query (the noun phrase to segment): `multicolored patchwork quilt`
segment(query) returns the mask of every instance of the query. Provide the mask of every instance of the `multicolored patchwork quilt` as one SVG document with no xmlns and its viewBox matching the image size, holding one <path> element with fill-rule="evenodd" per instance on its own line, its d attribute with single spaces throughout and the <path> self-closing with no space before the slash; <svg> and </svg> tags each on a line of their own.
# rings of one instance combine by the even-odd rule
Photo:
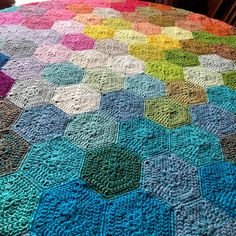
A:
<svg viewBox="0 0 236 236">
<path fill-rule="evenodd" d="M 117 236 L 150 236 L 235 236 L 236 230 L 236 43 L 236 29 L 225 23 L 197 14 L 169 6 L 133 0 L 55 0 L 9 8 L 0 11 L 0 236 L 91 236 L 96 235 Z"/>
</svg>

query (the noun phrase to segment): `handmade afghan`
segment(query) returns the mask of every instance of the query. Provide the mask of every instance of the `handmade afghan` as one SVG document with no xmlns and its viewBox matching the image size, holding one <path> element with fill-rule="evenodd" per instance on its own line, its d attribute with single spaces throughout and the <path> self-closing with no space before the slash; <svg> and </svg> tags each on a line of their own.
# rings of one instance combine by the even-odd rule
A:
<svg viewBox="0 0 236 236">
<path fill-rule="evenodd" d="M 197 14 L 169 6 L 132 0 L 54 0 L 0 10 L 0 236 L 91 236 L 95 235 L 118 236 L 140 235 L 147 236 L 235 236 L 236 228 L 236 44 L 235 29 L 225 23 Z"/>
</svg>

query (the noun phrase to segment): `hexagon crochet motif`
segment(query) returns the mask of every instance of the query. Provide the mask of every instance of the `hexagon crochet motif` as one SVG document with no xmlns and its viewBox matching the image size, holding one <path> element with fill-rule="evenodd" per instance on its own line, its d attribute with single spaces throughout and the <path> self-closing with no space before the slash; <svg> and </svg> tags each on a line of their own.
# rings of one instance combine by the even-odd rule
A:
<svg viewBox="0 0 236 236">
<path fill-rule="evenodd" d="M 102 224 L 104 217 L 105 205 L 105 201 L 101 199 L 98 195 L 86 187 L 84 183 L 75 180 L 71 182 L 46 191 L 42 196 L 41 201 L 34 220 L 32 227 L 32 231 L 37 234 L 41 234 L 45 232 L 53 232 L 53 235 L 60 234 L 64 234 L 67 227 L 71 233 L 72 232 L 75 234 L 85 234 L 92 235 L 102 232 Z"/>
<path fill-rule="evenodd" d="M 151 76 L 159 78 L 161 80 L 169 82 L 171 81 L 180 80 L 184 80 L 184 77 L 183 70 L 181 67 L 167 61 L 163 60 L 161 61 L 151 61 L 146 64 L 146 73 L 151 75 Z"/>
<path fill-rule="evenodd" d="M 23 176 L 18 174 L 8 175 L 0 178 L 0 204 L 1 208 L 0 209 L 1 213 L 0 220 L 0 234 L 5 235 L 16 235 L 28 231 L 31 226 L 33 219 L 33 215 L 37 208 L 39 201 L 39 189 L 35 186 Z M 14 216 L 12 219 L 12 214 Z"/>
<path fill-rule="evenodd" d="M 225 86 L 219 86 L 217 87 L 208 88 L 207 90 L 207 93 L 210 104 L 211 103 L 217 106 L 227 110 L 235 113 L 236 111 L 236 92 L 235 90 Z"/>
<path fill-rule="evenodd" d="M 74 84 L 79 84 L 82 79 L 84 75 L 84 70 L 73 64 L 69 62 L 59 62 L 57 63 L 47 64 L 43 70 L 42 73 L 42 78 L 53 84 L 57 86 L 64 86 Z"/>
<path fill-rule="evenodd" d="M 103 94 L 101 101 L 101 110 L 103 111 L 118 121 L 127 120 L 133 118 L 139 117 L 143 115 L 144 109 L 143 99 L 137 96 L 121 91 L 123 92 L 117 91 L 119 92 L 113 92 L 105 94 Z"/>
<path fill-rule="evenodd" d="M 3 69 L 2 69 L 4 73 L 16 80 L 36 79 L 38 79 L 40 76 L 41 71 L 43 70 L 44 65 L 45 64 L 33 58 L 29 57 L 26 58 L 14 58 L 4 65 Z"/>
<path fill-rule="evenodd" d="M 101 67 L 105 67 L 107 63 L 108 57 L 107 55 L 100 52 L 96 50 L 82 50 L 84 51 L 77 52 L 71 56 L 70 60 L 69 61 L 82 68 L 90 68 Z"/>
<path fill-rule="evenodd" d="M 108 18 L 119 17 L 121 13 L 120 12 L 115 10 L 111 8 L 101 8 L 97 7 L 99 8 L 95 8 L 93 12 L 93 14 L 101 18 L 105 18 L 103 19 Z"/>
<path fill-rule="evenodd" d="M 77 14 L 75 18 L 73 19 L 75 20 L 82 24 L 87 25 L 87 24 L 90 25 L 101 25 L 103 21 L 102 20 L 102 19 L 96 16 L 91 13 L 86 13 L 88 14 Z"/>
<path fill-rule="evenodd" d="M 139 184 L 141 176 L 141 159 L 134 153 L 128 150 L 115 145 L 112 146 L 104 147 L 92 150 L 86 155 L 84 164 L 82 170 L 81 176 L 83 180 L 87 183 L 89 187 L 93 189 L 100 194 L 105 198 L 112 198 L 124 193 L 128 192 L 139 187 Z"/>
<path fill-rule="evenodd" d="M 19 118 L 15 124 L 14 123 L 13 129 L 27 140 L 32 143 L 36 143 L 52 139 L 63 135 L 65 130 L 66 126 L 70 119 L 69 115 L 68 115 L 59 109 L 54 106 L 50 104 L 48 105 L 43 105 L 27 109 L 22 112 Z"/>
<path fill-rule="evenodd" d="M 210 70 L 217 72 L 222 72 L 227 71 L 234 70 L 235 66 L 233 62 L 230 60 L 225 59 L 220 56 L 216 55 L 202 55 L 204 56 L 199 56 L 199 58 L 201 65 L 202 66 Z"/>
<path fill-rule="evenodd" d="M 67 34 L 62 38 L 61 43 L 63 45 L 66 47 L 75 51 L 79 50 L 83 50 L 92 49 L 94 46 L 95 41 L 92 39 L 82 34 Z"/>
<path fill-rule="evenodd" d="M 71 52 L 64 47 L 60 45 L 42 45 L 44 46 L 39 46 L 34 53 L 34 57 L 43 62 L 46 63 L 62 62 L 66 61 L 70 58 L 71 54 Z"/>
<path fill-rule="evenodd" d="M 180 40 L 192 39 L 193 37 L 192 32 L 182 29 L 178 27 L 165 27 L 163 28 L 162 29 L 162 33 L 167 36 L 175 39 Z"/>
<path fill-rule="evenodd" d="M 56 106 L 61 109 L 65 112 L 72 115 L 91 111 L 95 111 L 99 109 L 101 94 L 93 90 L 90 89 L 90 88 L 83 84 L 81 84 L 74 86 L 70 86 L 58 88 L 55 92 L 54 96 L 52 99 L 52 101 L 55 105 Z"/>
<path fill-rule="evenodd" d="M 175 211 L 175 216 L 176 222 L 175 229 L 176 235 L 213 235 L 211 234 L 220 235 L 233 235 L 236 228 L 236 225 L 234 219 L 225 214 L 222 210 L 215 206 L 204 200 L 198 200 L 200 201 L 195 201 L 178 206 Z M 192 220 L 193 214 L 195 219 L 194 221 Z"/>
<path fill-rule="evenodd" d="M 127 147 L 132 150 L 140 154 L 141 158 L 146 158 L 152 156 L 160 154 L 165 153 L 169 150 L 169 132 L 165 128 L 161 127 L 150 121 L 145 119 L 133 119 L 125 122 L 122 122 L 119 124 L 118 143 L 123 146 Z"/>
<path fill-rule="evenodd" d="M 128 46 L 123 43 L 119 42 L 118 40 L 110 39 L 104 39 L 106 40 L 102 40 L 96 41 L 95 45 L 95 49 L 98 51 L 103 52 L 101 53 L 106 53 L 110 55 L 117 56 L 124 55 L 128 54 Z"/>
<path fill-rule="evenodd" d="M 157 199 L 153 198 L 147 194 L 146 194 L 141 191 L 136 191 L 129 194 L 120 197 L 116 199 L 110 203 L 107 209 L 107 219 L 105 227 L 105 233 L 108 235 L 117 235 L 121 234 L 128 235 L 140 234 L 151 235 L 160 235 L 167 236 L 173 234 L 173 229 L 171 223 L 170 223 L 173 219 L 173 211 L 171 207 L 167 204 L 161 202 Z M 146 219 L 142 220 L 145 215 Z"/>
<path fill-rule="evenodd" d="M 40 187 L 45 188 L 53 187 L 69 181 L 79 176 L 80 172 L 81 166 L 84 156 L 83 152 L 74 145 L 67 140 L 62 138 L 55 138 L 57 139 L 50 140 L 33 146 L 27 154 L 25 158 L 26 159 L 21 168 L 21 172 L 26 176 L 33 182 Z M 66 165 L 69 161 L 70 165 Z"/>
<path fill-rule="evenodd" d="M 184 68 L 184 79 L 188 81 L 199 85 L 203 87 L 218 86 L 223 84 L 223 82 L 222 75 L 216 72 L 213 72 L 205 68 L 198 66 L 196 67 L 188 67 Z"/>
<path fill-rule="evenodd" d="M 20 107 L 28 107 L 45 104 L 49 102 L 50 102 L 51 99 L 54 93 L 55 87 L 45 81 L 40 80 L 36 79 L 38 80 L 27 80 L 17 81 L 16 83 L 10 92 L 7 97 L 10 101 Z"/>
<path fill-rule="evenodd" d="M 193 126 L 189 125 L 190 126 L 186 126 L 180 127 L 172 131 L 170 141 L 171 146 L 170 150 L 178 156 L 190 162 L 195 165 L 201 165 L 219 161 L 223 159 L 223 155 L 220 148 L 220 144 L 218 138 L 205 131 Z"/>
<path fill-rule="evenodd" d="M 85 77 L 84 75 L 83 83 L 87 84 L 88 86 L 97 91 L 104 92 L 102 93 L 110 92 L 118 90 L 121 90 L 124 86 L 124 78 L 120 75 L 111 70 L 107 69 L 99 69 L 96 68 L 92 69 L 87 69 L 85 72 Z"/>
<path fill-rule="evenodd" d="M 69 123 L 65 132 L 65 136 L 72 142 L 84 149 L 89 148 L 93 148 L 104 145 L 114 143 L 116 138 L 117 132 L 118 127 L 116 122 L 112 119 L 104 114 L 100 112 L 93 112 L 89 113 L 86 113 L 74 116 L 71 122 Z"/>
<path fill-rule="evenodd" d="M 198 170 L 194 167 L 180 158 L 173 155 L 163 155 L 159 156 L 156 156 L 152 158 L 149 158 L 144 161 L 144 168 L 143 187 L 145 191 L 173 205 L 188 201 L 192 201 L 200 196 L 200 186 L 198 178 Z"/>
<path fill-rule="evenodd" d="M 168 128 L 173 128 L 190 122 L 190 117 L 188 107 L 174 101 L 167 97 L 162 97 L 160 98 L 153 99 L 147 100 L 145 102 L 145 117 L 158 123 Z"/>
<path fill-rule="evenodd" d="M 135 30 L 142 33 L 147 35 L 160 34 L 161 30 L 162 29 L 158 26 L 152 24 L 148 22 L 139 22 L 141 23 L 137 23 L 133 25 L 134 30 Z"/>
<path fill-rule="evenodd" d="M 236 118 L 234 114 L 230 112 L 210 104 L 205 104 L 207 105 L 203 105 L 195 106 L 191 108 L 192 120 L 193 124 L 202 128 L 210 132 L 219 136 L 228 135 L 236 132 Z"/>
<path fill-rule="evenodd" d="M 201 86 L 185 81 L 174 81 L 167 84 L 167 92 L 168 96 L 174 100 L 180 103 L 187 105 L 197 104 L 202 103 L 206 103 L 207 101 L 207 96 L 205 91 Z"/>
<path fill-rule="evenodd" d="M 149 36 L 148 37 L 148 44 L 158 47 L 161 50 L 176 49 L 180 48 L 180 44 L 178 40 L 173 39 L 163 35 L 151 35 Z"/>
<path fill-rule="evenodd" d="M 133 44 L 129 46 L 129 53 L 133 56 L 143 61 L 148 61 L 146 62 L 153 60 L 159 60 L 164 58 L 164 55 L 162 51 L 161 51 L 156 47 L 152 45 L 144 44 Z"/>
<path fill-rule="evenodd" d="M 131 29 L 131 22 L 127 20 L 120 18 L 106 18 L 108 19 L 104 19 L 103 22 L 104 25 L 112 28 L 116 30 L 126 30 Z"/>
<path fill-rule="evenodd" d="M 25 26 L 26 26 L 31 29 L 51 29 L 52 26 L 54 22 L 53 21 L 50 17 L 40 16 L 29 16 L 25 18 L 22 24 Z"/>
<path fill-rule="evenodd" d="M 101 25 L 92 25 L 90 26 L 86 26 L 84 29 L 84 34 L 94 39 L 103 39 L 112 38 L 115 32 L 113 29 L 107 26 Z"/>
<path fill-rule="evenodd" d="M 107 65 L 108 67 L 109 68 L 125 76 L 132 76 L 137 74 L 142 73 L 145 71 L 145 64 L 141 61 L 137 59 L 134 57 L 127 55 L 123 55 L 121 56 L 113 57 L 109 57 Z"/>
<path fill-rule="evenodd" d="M 146 43 L 147 39 L 147 38 L 144 34 L 137 32 L 133 30 L 121 30 L 117 31 L 114 37 L 116 39 L 124 43 L 129 45 L 132 44 L 139 44 Z"/>
<path fill-rule="evenodd" d="M 181 49 L 173 49 L 165 52 L 165 59 L 170 62 L 177 65 L 184 67 L 191 66 L 197 66 L 200 64 L 198 59 L 197 55 L 195 55 L 189 52 L 185 51 Z"/>
<path fill-rule="evenodd" d="M 3 52 L 10 56 L 15 57 L 29 57 L 33 54 L 37 47 L 37 46 L 34 42 L 30 41 L 22 40 L 14 40 L 16 41 L 9 40 L 8 42 L 7 40 L 2 50 Z"/>
<path fill-rule="evenodd" d="M 204 198 L 205 198 L 223 210 L 227 214 L 233 217 L 236 217 L 236 192 L 235 188 L 236 178 L 236 168 L 234 164 L 223 162 L 218 162 L 220 163 L 215 163 L 211 165 L 202 166 L 200 170 L 201 186 Z"/>
<path fill-rule="evenodd" d="M 153 98 L 163 96 L 165 95 L 165 85 L 163 82 L 143 73 L 144 74 L 140 74 L 130 77 L 128 77 L 125 82 L 125 89 L 129 92 L 136 94 L 146 99 L 149 98 Z"/>
<path fill-rule="evenodd" d="M 83 30 L 84 26 L 81 24 L 71 20 L 72 21 L 56 21 L 52 27 L 52 29 L 62 34 L 74 34 L 81 33 Z"/>
</svg>

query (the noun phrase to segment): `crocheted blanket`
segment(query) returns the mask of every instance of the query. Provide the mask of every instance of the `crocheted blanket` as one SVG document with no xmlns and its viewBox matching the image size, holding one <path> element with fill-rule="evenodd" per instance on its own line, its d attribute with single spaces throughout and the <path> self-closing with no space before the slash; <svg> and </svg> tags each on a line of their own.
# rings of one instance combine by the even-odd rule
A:
<svg viewBox="0 0 236 236">
<path fill-rule="evenodd" d="M 166 236 L 234 236 L 236 231 L 236 62 L 236 30 L 225 23 L 197 14 L 168 6 L 133 0 L 56 0 L 10 8 L 0 11 L 0 236 L 16 236 L 20 235 L 43 236 L 143 235 Z"/>
</svg>

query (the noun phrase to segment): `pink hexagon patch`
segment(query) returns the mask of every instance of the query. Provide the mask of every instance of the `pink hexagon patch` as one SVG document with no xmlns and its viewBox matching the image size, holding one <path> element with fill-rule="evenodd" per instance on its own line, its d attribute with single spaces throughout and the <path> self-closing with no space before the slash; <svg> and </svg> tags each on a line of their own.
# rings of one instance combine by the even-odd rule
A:
<svg viewBox="0 0 236 236">
<path fill-rule="evenodd" d="M 61 41 L 61 44 L 75 51 L 78 50 L 83 50 L 92 49 L 94 46 L 95 40 L 92 39 L 82 34 L 68 34 L 64 36 Z"/>
<path fill-rule="evenodd" d="M 58 10 L 53 9 L 48 11 L 45 14 L 45 16 L 49 17 L 50 19 L 55 21 L 58 20 L 68 20 L 73 18 L 76 14 L 70 11 L 66 10 L 60 10 L 62 9 Z"/>
<path fill-rule="evenodd" d="M 50 29 L 52 26 L 54 22 L 49 18 L 47 17 L 40 17 L 36 16 L 34 17 L 28 17 L 23 21 L 23 25 L 27 26 L 28 28 L 35 29 Z"/>
<path fill-rule="evenodd" d="M 4 12 L 6 13 L 1 13 L 0 16 L 0 25 L 7 24 L 20 24 L 23 20 L 24 17 L 22 16 L 23 15 L 17 12 Z"/>
<path fill-rule="evenodd" d="M 59 45 L 42 45 L 44 46 L 39 46 L 36 50 L 34 54 L 34 57 L 43 62 L 48 63 L 61 62 L 69 60 L 69 59 L 71 55 L 71 51 L 64 47 Z"/>
</svg>

